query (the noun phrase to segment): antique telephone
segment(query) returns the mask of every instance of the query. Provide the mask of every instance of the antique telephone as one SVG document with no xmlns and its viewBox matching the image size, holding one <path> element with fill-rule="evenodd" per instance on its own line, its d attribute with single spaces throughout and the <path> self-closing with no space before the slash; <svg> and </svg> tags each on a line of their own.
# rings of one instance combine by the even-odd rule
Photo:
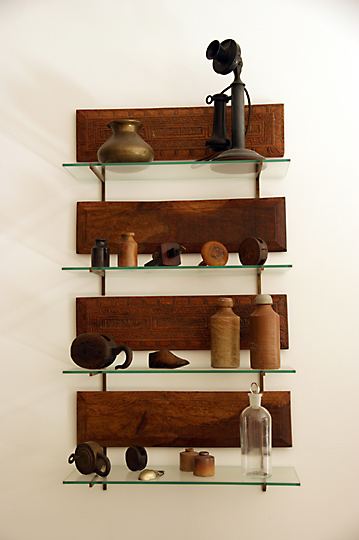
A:
<svg viewBox="0 0 359 540">
<path fill-rule="evenodd" d="M 231 85 L 224 89 L 221 93 L 207 96 L 206 102 L 208 104 L 214 103 L 213 133 L 205 145 L 211 150 L 220 153 L 211 159 L 218 160 L 262 160 L 263 156 L 252 150 L 245 148 L 245 135 L 249 126 L 250 112 L 249 112 L 247 130 L 245 127 L 244 102 L 244 93 L 246 93 L 250 109 L 250 99 L 244 83 L 240 80 L 240 75 L 243 64 L 240 47 L 233 39 L 228 39 L 220 43 L 217 39 L 211 42 L 207 49 L 206 54 L 207 59 L 213 60 L 213 68 L 216 73 L 224 75 L 234 72 L 234 80 Z M 231 115 L 232 141 L 230 141 L 226 125 L 226 105 L 231 99 Z M 226 95 L 225 92 L 231 88 L 231 96 Z"/>
</svg>

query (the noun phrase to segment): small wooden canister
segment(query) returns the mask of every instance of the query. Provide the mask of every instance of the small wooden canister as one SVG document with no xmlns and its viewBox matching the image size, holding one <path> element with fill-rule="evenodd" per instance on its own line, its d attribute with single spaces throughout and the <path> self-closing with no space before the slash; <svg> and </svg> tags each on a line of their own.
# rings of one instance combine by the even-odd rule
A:
<svg viewBox="0 0 359 540">
<path fill-rule="evenodd" d="M 214 476 L 215 472 L 215 458 L 206 451 L 201 451 L 194 459 L 194 468 L 193 472 L 195 476 L 206 477 Z"/>
<path fill-rule="evenodd" d="M 194 466 L 194 459 L 199 453 L 192 448 L 186 448 L 185 451 L 181 452 L 180 455 L 180 470 L 182 471 L 189 472 L 193 472 Z"/>
</svg>

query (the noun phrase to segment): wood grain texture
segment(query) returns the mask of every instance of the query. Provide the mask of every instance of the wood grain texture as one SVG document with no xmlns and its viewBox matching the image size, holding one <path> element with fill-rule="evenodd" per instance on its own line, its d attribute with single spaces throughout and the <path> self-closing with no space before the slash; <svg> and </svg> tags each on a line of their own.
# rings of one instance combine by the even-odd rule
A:
<svg viewBox="0 0 359 540">
<path fill-rule="evenodd" d="M 76 299 L 76 327 L 77 335 L 84 333 L 98 333 L 107 335 L 118 344 L 125 343 L 130 346 L 132 350 L 147 350 L 154 351 L 164 348 L 170 350 L 210 350 L 211 346 L 210 335 L 210 318 L 217 310 L 217 303 L 219 296 L 139 296 L 137 297 L 82 297 Z M 241 328 L 240 343 L 241 349 L 249 349 L 249 317 L 255 308 L 255 295 L 230 295 L 234 304 L 233 310 L 241 319 Z M 288 333 L 287 296 L 273 294 L 273 307 L 280 317 L 280 340 L 282 349 L 288 349 L 289 345 Z"/>
<path fill-rule="evenodd" d="M 77 254 L 90 254 L 95 238 L 106 238 L 111 253 L 117 253 L 121 232 L 129 230 L 134 231 L 139 253 L 154 253 L 162 243 L 175 242 L 185 247 L 188 253 L 200 253 L 204 244 L 211 240 L 223 243 L 229 252 L 238 252 L 241 242 L 248 237 L 262 238 L 266 242 L 269 251 L 286 251 L 286 217 L 284 197 L 254 199 L 233 199 L 186 201 L 131 202 L 77 202 Z"/>
<path fill-rule="evenodd" d="M 131 118 L 139 120 L 144 124 L 139 133 L 147 143 L 153 148 L 156 160 L 168 161 L 175 160 L 193 160 L 202 159 L 212 153 L 204 146 L 212 134 L 213 116 L 213 106 L 199 107 L 154 108 L 76 110 L 76 146 L 78 162 L 97 162 L 97 151 L 100 147 L 111 135 L 111 130 L 107 126 L 109 121 L 122 118 Z M 250 127 L 246 139 L 246 148 L 253 149 L 265 157 L 284 157 L 284 104 L 261 104 L 252 106 Z M 227 127 L 231 138 L 230 105 L 227 109 Z M 246 115 L 249 110 L 245 107 Z"/>
<path fill-rule="evenodd" d="M 202 449 L 213 447 L 239 447 L 239 417 L 242 410 L 248 406 L 248 392 L 197 392 L 145 391 L 111 391 L 107 392 L 77 392 L 77 444 L 92 440 L 105 447 L 125 447 L 136 445 L 147 447 L 191 447 Z M 268 409 L 272 417 L 273 447 L 288 447 L 292 446 L 290 392 L 264 392 L 262 400 L 263 406 Z"/>
</svg>

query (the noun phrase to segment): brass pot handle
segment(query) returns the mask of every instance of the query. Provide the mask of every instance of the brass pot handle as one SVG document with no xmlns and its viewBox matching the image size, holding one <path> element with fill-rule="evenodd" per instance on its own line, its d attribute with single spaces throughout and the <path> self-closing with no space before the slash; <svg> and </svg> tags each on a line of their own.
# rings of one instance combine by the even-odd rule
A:
<svg viewBox="0 0 359 540">
<path fill-rule="evenodd" d="M 118 369 L 125 369 L 131 365 L 133 358 L 133 353 L 131 349 L 128 345 L 124 344 L 120 345 L 113 350 L 116 355 L 123 351 L 125 352 L 126 357 L 124 363 L 115 367 L 116 371 Z"/>
<path fill-rule="evenodd" d="M 111 465 L 110 461 L 107 456 L 106 457 L 103 453 L 99 452 L 97 455 L 96 463 L 96 467 L 94 471 L 98 476 L 104 477 L 108 475 L 111 469 Z M 103 470 L 98 466 L 97 461 L 97 460 L 101 460 L 103 461 L 105 465 L 105 469 Z"/>
</svg>

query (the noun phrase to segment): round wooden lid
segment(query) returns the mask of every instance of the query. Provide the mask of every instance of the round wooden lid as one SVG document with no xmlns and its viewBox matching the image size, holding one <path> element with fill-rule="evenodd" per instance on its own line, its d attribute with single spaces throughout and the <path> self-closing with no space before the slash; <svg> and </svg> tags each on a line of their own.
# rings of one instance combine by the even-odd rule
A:
<svg viewBox="0 0 359 540">
<path fill-rule="evenodd" d="M 223 266 L 227 263 L 228 259 L 228 252 L 225 246 L 219 242 L 213 241 L 209 241 L 202 246 L 201 253 L 204 263 L 209 266 Z"/>
</svg>

